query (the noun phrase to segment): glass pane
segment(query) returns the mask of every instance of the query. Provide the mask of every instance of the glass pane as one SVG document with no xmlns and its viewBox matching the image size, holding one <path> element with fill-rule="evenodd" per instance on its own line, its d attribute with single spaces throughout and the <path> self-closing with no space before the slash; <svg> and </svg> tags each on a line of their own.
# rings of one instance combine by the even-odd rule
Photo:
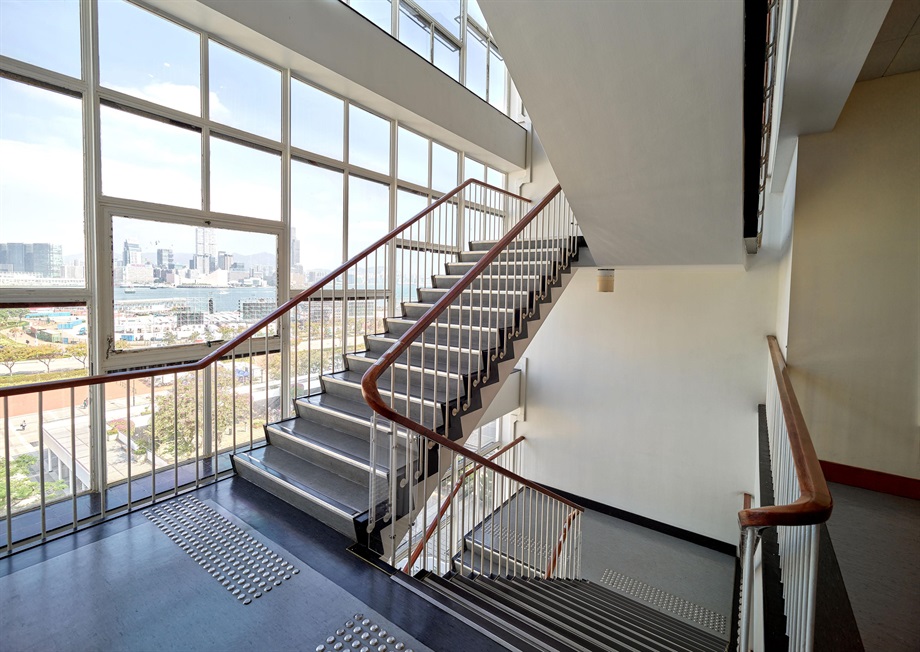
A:
<svg viewBox="0 0 920 652">
<path fill-rule="evenodd" d="M 209 111 L 211 119 L 236 128 L 276 140 L 281 139 L 281 72 L 215 42 L 209 41 L 210 68 Z"/>
<path fill-rule="evenodd" d="M 399 24 L 399 40 L 427 60 L 430 60 L 430 23 L 412 7 L 404 3 L 400 3 Z"/>
<path fill-rule="evenodd" d="M 201 136 L 197 132 L 103 106 L 101 111 L 102 175 L 102 194 L 159 203 L 201 209 Z"/>
<path fill-rule="evenodd" d="M 434 41 L 434 63 L 440 69 L 451 76 L 454 80 L 459 80 L 459 68 L 460 56 L 459 47 L 450 40 L 436 31 Z"/>
<path fill-rule="evenodd" d="M 485 181 L 485 167 L 483 164 L 473 160 L 468 157 L 464 157 L 464 179 L 474 178 L 480 181 Z"/>
<path fill-rule="evenodd" d="M 488 27 L 484 16 L 478 4 L 477 0 L 467 0 L 467 12 L 468 18 L 477 22 L 480 27 L 487 29 Z"/>
<path fill-rule="evenodd" d="M 350 5 L 357 11 L 366 17 L 386 32 L 391 33 L 391 5 L 390 0 L 350 0 Z"/>
<path fill-rule="evenodd" d="M 81 77 L 80 38 L 80 13 L 78 0 L 1 0 L 2 17 L 0 24 L 0 54 L 77 78 Z"/>
<path fill-rule="evenodd" d="M 343 173 L 300 162 L 292 161 L 292 195 L 291 200 L 292 222 L 292 255 L 296 247 L 300 257 L 292 256 L 292 288 L 301 289 L 310 286 L 342 263 L 343 221 Z"/>
<path fill-rule="evenodd" d="M 460 26 L 461 4 L 460 0 L 416 0 L 416 3 L 453 36 L 460 38 Z"/>
<path fill-rule="evenodd" d="M 88 362 L 87 347 L 90 325 L 86 306 L 59 307 L 55 306 L 30 306 L 20 308 L 0 309 L 0 383 L 0 387 L 65 379 L 86 376 Z"/>
<path fill-rule="evenodd" d="M 211 186 L 210 190 L 211 210 L 233 214 L 277 220 L 281 218 L 281 156 L 212 137 L 210 143 Z"/>
<path fill-rule="evenodd" d="M 503 112 L 507 112 L 506 83 L 506 71 L 503 59 L 493 45 L 490 50 L 489 87 L 489 102 L 496 108 Z"/>
<path fill-rule="evenodd" d="M 300 81 L 292 78 L 291 93 L 291 141 L 294 146 L 300 148 L 339 160 L 343 160 L 344 140 L 344 101 Z"/>
<path fill-rule="evenodd" d="M 385 174 L 389 174 L 390 166 L 389 162 L 390 150 L 390 122 L 355 106 L 349 105 L 349 163 Z"/>
<path fill-rule="evenodd" d="M 135 349 L 220 340 L 228 340 L 269 313 L 277 304 L 276 280 L 277 238 L 273 235 L 166 223 L 115 216 L 112 221 L 115 345 L 116 349 Z"/>
<path fill-rule="evenodd" d="M 348 226 L 348 258 L 352 257 L 383 236 L 388 232 L 389 218 L 389 187 L 384 184 L 375 182 L 351 175 L 349 179 L 348 198 L 349 203 Z"/>
<path fill-rule="evenodd" d="M 458 185 L 457 177 L 458 159 L 458 153 L 437 143 L 433 143 L 432 150 L 432 188 L 444 192 L 451 190 Z"/>
<path fill-rule="evenodd" d="M 499 188 L 506 189 L 505 182 L 506 184 L 506 175 L 492 168 L 487 168 L 487 177 L 486 182 Z"/>
<path fill-rule="evenodd" d="M 474 29 L 468 28 L 465 47 L 466 53 L 466 87 L 484 99 L 486 98 L 487 86 L 486 72 L 488 51 L 486 43 L 482 36 Z"/>
<path fill-rule="evenodd" d="M 85 283 L 84 265 L 85 259 L 84 233 L 82 111 L 81 100 L 0 78 L 0 286 L 30 286 L 83 287 Z"/>
<path fill-rule="evenodd" d="M 398 177 L 403 180 L 423 186 L 428 187 L 428 139 L 402 128 L 398 128 Z"/>
<path fill-rule="evenodd" d="M 426 208 L 428 204 L 428 197 L 414 192 L 402 189 L 398 189 L 397 194 L 397 225 L 402 224 Z"/>
<path fill-rule="evenodd" d="M 100 83 L 107 87 L 175 109 L 200 116 L 200 38 L 198 34 L 127 2 L 99 2 L 99 53 Z"/>
</svg>

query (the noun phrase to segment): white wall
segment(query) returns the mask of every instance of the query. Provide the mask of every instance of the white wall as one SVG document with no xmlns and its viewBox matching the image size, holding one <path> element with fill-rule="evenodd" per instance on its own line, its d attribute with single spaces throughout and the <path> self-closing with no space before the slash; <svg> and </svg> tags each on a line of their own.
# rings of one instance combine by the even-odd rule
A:
<svg viewBox="0 0 920 652">
<path fill-rule="evenodd" d="M 756 494 L 757 405 L 764 402 L 767 358 L 766 335 L 773 332 L 776 316 L 777 264 L 755 259 L 749 270 L 736 266 L 618 268 L 614 294 L 596 293 L 595 268 L 580 268 L 527 351 L 527 420 L 519 424 L 518 433 L 527 437 L 522 475 L 566 491 L 735 545 L 738 537 L 737 514 L 745 491 Z"/>
<path fill-rule="evenodd" d="M 778 261 L 778 290 L 776 324 L 774 331 L 783 354 L 787 354 L 792 266 L 793 234 L 797 172 L 797 148 L 794 147 L 790 169 L 785 176 L 785 187 L 768 195 L 764 225 L 764 233 L 763 246 L 758 256 Z"/>
<path fill-rule="evenodd" d="M 833 132 L 800 137 L 792 273 L 788 358 L 793 382 L 819 456 L 823 460 L 920 479 L 920 230 L 920 71 L 856 84 Z"/>
</svg>

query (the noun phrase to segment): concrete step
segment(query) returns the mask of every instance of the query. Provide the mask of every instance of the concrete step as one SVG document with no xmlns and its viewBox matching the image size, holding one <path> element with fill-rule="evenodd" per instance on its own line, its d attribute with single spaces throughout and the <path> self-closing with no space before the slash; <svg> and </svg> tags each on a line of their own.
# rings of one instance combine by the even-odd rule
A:
<svg viewBox="0 0 920 652">
<path fill-rule="evenodd" d="M 519 292 L 531 292 L 542 287 L 543 283 L 542 277 L 535 275 L 526 275 L 511 276 L 487 274 L 478 277 L 470 283 L 469 288 L 474 290 L 495 291 L 502 291 L 511 290 Z M 451 288 L 464 277 L 463 274 L 442 274 L 432 276 L 433 288 Z"/>
<path fill-rule="evenodd" d="M 419 341 L 413 342 L 407 350 L 398 356 L 397 363 L 401 368 L 409 364 L 416 372 L 423 367 L 426 371 L 464 375 L 481 369 L 483 365 L 483 353 L 480 349 L 466 347 L 455 343 L 448 347 L 446 333 L 439 346 L 435 346 L 433 337 L 423 343 Z M 367 351 L 345 356 L 350 368 L 364 372 L 387 351 L 399 341 L 389 334 L 370 336 L 366 338 Z M 490 341 L 487 335 L 483 344 L 489 348 L 496 348 L 498 343 L 494 336 Z"/>
<path fill-rule="evenodd" d="M 364 476 L 364 483 L 355 482 L 274 446 L 267 446 L 247 453 L 238 453 L 233 456 L 234 468 L 241 477 L 298 508 L 330 526 L 351 539 L 357 540 L 353 520 L 368 509 L 368 475 Z"/>
<path fill-rule="evenodd" d="M 499 341 L 502 331 L 499 327 L 459 325 L 455 324 L 449 325 L 444 322 L 430 324 L 425 330 L 424 335 L 416 341 L 428 343 L 448 344 L 452 347 L 475 349 L 482 349 L 489 348 L 489 344 Z M 387 319 L 388 332 L 383 336 L 398 339 L 417 323 L 415 319 L 403 317 Z"/>
<path fill-rule="evenodd" d="M 284 450 L 318 466 L 323 467 L 341 476 L 358 483 L 365 482 L 370 470 L 370 449 L 367 437 L 361 437 L 301 418 L 297 417 L 266 426 L 266 433 L 269 444 Z M 389 470 L 390 453 L 384 437 L 377 441 L 375 472 L 385 478 Z M 396 459 L 405 460 L 405 442 L 397 442 L 400 453 Z"/>
</svg>

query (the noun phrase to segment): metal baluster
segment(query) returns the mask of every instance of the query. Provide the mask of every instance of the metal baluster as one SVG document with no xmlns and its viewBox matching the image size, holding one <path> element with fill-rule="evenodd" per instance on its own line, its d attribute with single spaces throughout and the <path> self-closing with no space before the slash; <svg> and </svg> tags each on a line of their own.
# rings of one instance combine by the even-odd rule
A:
<svg viewBox="0 0 920 652">
<path fill-rule="evenodd" d="M 178 479 L 179 455 L 178 442 L 178 397 L 179 389 L 178 374 L 173 372 L 173 422 L 174 426 L 173 441 L 173 465 L 174 477 L 173 496 L 178 495 L 179 482 Z"/>
<path fill-rule="evenodd" d="M 195 427 L 194 431 L 195 447 L 195 456 L 194 460 L 195 472 L 195 486 L 197 489 L 200 485 L 200 475 L 199 460 L 200 458 L 199 443 L 200 438 L 199 433 L 199 423 L 200 411 L 199 400 L 199 370 L 195 370 Z M 178 422 L 178 413 L 175 420 Z M 254 375 L 250 372 L 250 376 Z"/>
<path fill-rule="evenodd" d="M 10 444 L 9 411 L 9 400 L 7 396 L 3 396 L 3 419 L 4 441 L 4 459 L 8 461 L 4 479 L 6 500 L 5 501 L 6 546 L 6 550 L 8 554 L 12 552 L 13 548 L 12 519 L 11 463 Z"/>
<path fill-rule="evenodd" d="M 254 414 L 253 410 L 254 398 L 254 389 L 253 385 L 254 369 L 252 350 L 252 338 L 247 339 L 248 353 L 248 361 L 249 371 L 248 378 L 249 390 L 248 395 L 249 401 L 249 450 L 252 450 L 254 443 L 254 435 L 253 430 Z M 197 400 L 197 371 L 196 373 L 196 402 Z M 178 422 L 178 413 L 176 413 L 176 419 Z M 197 432 L 197 420 L 196 422 L 196 434 Z M 196 415 L 197 413 L 197 402 L 196 404 Z"/>
<path fill-rule="evenodd" d="M 132 444 L 131 410 L 130 412 L 131 400 L 131 380 L 126 380 L 126 431 L 127 469 L 127 508 L 129 512 L 132 507 L 132 487 L 133 483 L 132 462 L 133 455 Z M 44 517 L 44 504 L 41 511 Z M 43 536 L 44 534 L 44 525 L 43 527 Z"/>
<path fill-rule="evenodd" d="M 73 526 L 76 530 L 78 522 L 77 497 L 76 456 L 76 449 L 75 396 L 75 388 L 71 386 L 70 391 L 71 449 L 70 480 L 72 515 Z"/>
<path fill-rule="evenodd" d="M 156 442 L 156 431 L 155 418 L 156 414 L 155 395 L 155 376 L 150 376 L 150 412 L 151 416 L 150 421 L 150 428 L 151 432 L 150 436 L 151 466 L 151 503 L 156 502 L 157 491 L 156 490 L 156 475 L 157 471 L 156 464 L 157 455 Z"/>
<path fill-rule="evenodd" d="M 377 448 L 376 444 L 377 424 L 378 415 L 376 411 L 372 411 L 371 418 L 369 438 L 369 463 L 370 469 L 368 506 L 369 504 L 368 522 L 366 528 L 368 534 L 372 533 L 374 529 L 376 518 L 376 501 L 378 476 L 377 475 Z"/>
</svg>

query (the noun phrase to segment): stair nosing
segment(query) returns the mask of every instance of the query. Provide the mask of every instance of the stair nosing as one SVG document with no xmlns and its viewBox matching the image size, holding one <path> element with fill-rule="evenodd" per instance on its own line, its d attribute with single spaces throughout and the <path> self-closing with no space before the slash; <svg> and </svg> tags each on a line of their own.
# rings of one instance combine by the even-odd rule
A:
<svg viewBox="0 0 920 652">
<path fill-rule="evenodd" d="M 277 424 L 267 424 L 266 429 L 276 436 L 280 436 L 327 456 L 369 473 L 371 469 L 370 463 L 338 449 L 332 448 L 324 445 L 314 440 L 299 436 L 294 433 L 288 432 L 284 430 Z M 389 472 L 381 469 L 374 469 L 374 473 L 379 476 L 386 478 Z M 342 433 L 343 436 L 351 436 L 346 433 Z M 336 430 L 331 427 L 330 430 Z"/>
<path fill-rule="evenodd" d="M 304 498 L 322 507 L 327 508 L 346 518 L 353 519 L 364 511 L 358 510 L 351 512 L 345 511 L 353 509 L 319 491 L 313 490 L 305 486 L 301 483 L 267 467 L 253 458 L 246 452 L 234 454 L 235 459 L 261 475 L 268 478 L 281 481 L 288 488 Z"/>
<path fill-rule="evenodd" d="M 410 404 L 420 405 L 426 408 L 439 408 L 443 406 L 440 402 L 412 395 L 408 396 L 399 392 L 394 393 L 392 390 L 378 387 L 378 391 L 382 397 L 394 398 L 396 400 L 408 400 Z M 340 386 L 361 387 L 360 383 L 338 378 L 334 375 L 327 375 L 323 377 L 324 382 L 330 382 Z M 337 374 L 342 372 L 336 372 Z"/>
</svg>

